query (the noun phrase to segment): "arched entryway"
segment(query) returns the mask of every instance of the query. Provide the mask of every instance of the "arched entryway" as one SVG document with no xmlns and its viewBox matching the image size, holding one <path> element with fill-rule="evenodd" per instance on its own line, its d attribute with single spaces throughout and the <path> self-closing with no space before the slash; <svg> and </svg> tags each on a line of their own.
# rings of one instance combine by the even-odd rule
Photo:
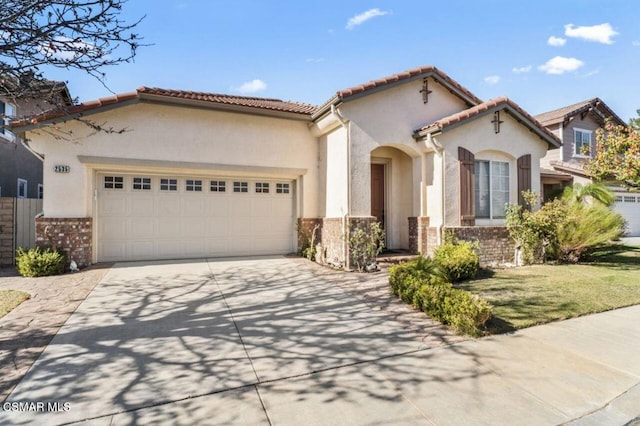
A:
<svg viewBox="0 0 640 426">
<path fill-rule="evenodd" d="M 409 239 L 408 218 L 414 216 L 413 183 L 413 160 L 408 154 L 397 148 L 390 146 L 382 146 L 371 151 L 371 215 L 384 225 L 386 236 L 386 246 L 390 249 L 409 249 Z"/>
</svg>

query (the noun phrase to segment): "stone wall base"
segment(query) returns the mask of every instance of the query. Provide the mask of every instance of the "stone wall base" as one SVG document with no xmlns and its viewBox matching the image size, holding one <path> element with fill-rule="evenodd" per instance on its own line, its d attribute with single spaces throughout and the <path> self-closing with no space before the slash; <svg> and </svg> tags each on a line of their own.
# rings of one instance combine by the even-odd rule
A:
<svg viewBox="0 0 640 426">
<path fill-rule="evenodd" d="M 513 241 L 509 236 L 506 227 L 502 226 L 464 226 L 460 227 L 445 227 L 443 232 L 451 232 L 458 240 L 473 241 L 478 241 L 480 246 L 479 255 L 481 265 L 490 265 L 494 263 L 503 264 L 509 262 L 513 262 L 515 246 Z"/>
<path fill-rule="evenodd" d="M 429 223 L 430 223 L 429 217 L 423 216 L 419 217 L 408 217 L 409 235 L 409 251 L 413 254 L 427 254 L 430 248 L 433 247 L 430 243 L 428 236 Z"/>
<path fill-rule="evenodd" d="M 45 248 L 55 248 L 63 250 L 67 257 L 67 266 L 70 264 L 71 260 L 75 261 L 79 267 L 84 267 L 89 266 L 92 262 L 92 218 L 51 218 L 41 217 L 36 219 L 36 245 Z"/>
</svg>

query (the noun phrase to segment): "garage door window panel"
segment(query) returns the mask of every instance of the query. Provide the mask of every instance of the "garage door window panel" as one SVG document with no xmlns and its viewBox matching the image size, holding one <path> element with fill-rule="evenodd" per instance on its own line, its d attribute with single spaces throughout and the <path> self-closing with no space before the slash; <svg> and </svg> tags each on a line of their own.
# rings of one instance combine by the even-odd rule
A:
<svg viewBox="0 0 640 426">
<path fill-rule="evenodd" d="M 202 180 L 187 179 L 186 182 L 186 191 L 191 192 L 202 192 Z"/>
<path fill-rule="evenodd" d="M 122 176 L 104 176 L 104 188 L 107 189 L 124 189 L 124 177 Z"/>
<path fill-rule="evenodd" d="M 236 181 L 234 181 L 233 186 L 233 191 L 236 193 L 247 193 L 248 191 L 248 182 Z"/>
<path fill-rule="evenodd" d="M 161 178 L 160 181 L 160 190 L 163 191 L 177 191 L 178 187 L 177 179 L 167 178 Z"/>
<path fill-rule="evenodd" d="M 214 180 L 210 181 L 210 191 L 213 192 L 226 192 L 226 181 L 225 181 Z"/>
<path fill-rule="evenodd" d="M 255 185 L 255 192 L 258 193 L 269 193 L 269 183 L 261 182 L 257 182 Z"/>
<path fill-rule="evenodd" d="M 134 177 L 133 180 L 132 188 L 135 190 L 151 190 L 151 178 L 145 177 Z"/>
<path fill-rule="evenodd" d="M 290 192 L 290 184 L 286 183 L 277 183 L 276 186 L 276 193 L 281 194 L 289 194 Z"/>
</svg>

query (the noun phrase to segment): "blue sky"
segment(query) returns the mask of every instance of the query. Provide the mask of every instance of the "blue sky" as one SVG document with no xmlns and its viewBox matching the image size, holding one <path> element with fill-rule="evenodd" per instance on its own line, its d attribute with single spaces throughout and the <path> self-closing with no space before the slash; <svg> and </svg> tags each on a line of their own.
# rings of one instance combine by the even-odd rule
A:
<svg viewBox="0 0 640 426">
<path fill-rule="evenodd" d="M 635 2 L 610 0 L 468 1 L 374 1 L 298 0 L 294 1 L 244 0 L 131 0 L 125 5 L 124 17 L 130 20 L 147 15 L 137 30 L 151 46 L 140 49 L 135 62 L 107 69 L 107 85 L 115 93 L 131 91 L 142 85 L 166 88 L 269 97 L 320 104 L 342 89 L 422 65 L 435 65 L 484 100 L 505 95 L 533 114 L 599 96 L 625 120 L 635 116 L 640 104 L 640 10 Z M 48 70 L 47 77 L 68 81 L 73 96 L 86 101 L 111 94 L 94 79 L 75 72 Z"/>
</svg>

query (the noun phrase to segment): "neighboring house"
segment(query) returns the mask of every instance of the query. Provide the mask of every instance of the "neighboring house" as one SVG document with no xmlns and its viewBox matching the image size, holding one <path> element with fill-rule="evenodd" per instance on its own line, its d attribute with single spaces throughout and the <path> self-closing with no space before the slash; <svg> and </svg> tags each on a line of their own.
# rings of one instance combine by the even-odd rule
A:
<svg viewBox="0 0 640 426">
<path fill-rule="evenodd" d="M 590 184 L 591 180 L 584 168 L 585 163 L 592 157 L 596 149 L 596 130 L 604 127 L 605 120 L 610 119 L 615 125 L 627 126 L 625 122 L 598 97 L 541 114 L 535 117 L 539 122 L 559 137 L 563 144 L 561 149 L 549 151 L 541 161 L 541 183 L 545 199 L 555 191 L 571 183 Z M 615 209 L 622 214 L 627 222 L 627 235 L 632 236 L 640 236 L 640 196 L 636 193 L 630 193 L 619 187 L 611 187 L 616 197 Z"/>
<path fill-rule="evenodd" d="M 445 230 L 464 238 L 479 238 L 483 261 L 512 261 L 513 247 L 504 229 L 504 204 L 517 202 L 522 189 L 540 190 L 540 160 L 549 150 L 560 147 L 560 140 L 512 101 L 502 97 L 485 103 L 436 67 L 428 65 L 341 91 L 321 106 L 267 99 L 142 87 L 136 91 L 77 105 L 62 112 L 54 111 L 14 123 L 15 132 L 26 133 L 34 150 L 44 155 L 46 194 L 43 217 L 37 220 L 38 238 L 43 245 L 51 239 L 81 265 L 103 261 L 139 260 L 290 253 L 300 249 L 316 226 L 321 260 L 349 265 L 348 235 L 353 229 L 378 220 L 385 226 L 387 247 L 429 254 L 441 243 Z M 73 119 L 81 116 L 123 133 L 97 131 Z M 61 141 L 51 136 L 54 130 L 74 135 L 73 140 Z"/>
<path fill-rule="evenodd" d="M 0 129 L 0 197 L 33 198 L 43 198 L 43 167 L 42 160 L 34 155 L 9 128 L 2 125 Z M 16 100 L 0 97 L 0 117 L 8 124 L 11 119 L 24 116 L 28 116 L 39 113 L 51 108 L 52 104 L 41 99 L 29 99 L 23 98 Z M 38 85 L 42 88 L 43 97 L 54 91 L 64 98 L 66 104 L 70 104 L 71 100 L 65 84 L 60 82 L 42 81 Z"/>
</svg>

